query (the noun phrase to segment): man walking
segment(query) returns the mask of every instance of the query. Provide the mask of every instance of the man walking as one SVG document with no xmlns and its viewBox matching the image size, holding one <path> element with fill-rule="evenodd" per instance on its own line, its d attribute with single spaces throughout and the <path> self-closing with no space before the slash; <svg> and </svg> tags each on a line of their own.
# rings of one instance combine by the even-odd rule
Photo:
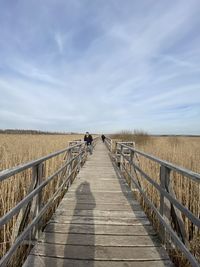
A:
<svg viewBox="0 0 200 267">
<path fill-rule="evenodd" d="M 90 153 L 91 155 L 92 153 L 93 147 L 92 146 L 93 138 L 91 134 L 88 133 L 90 132 L 86 132 L 85 137 L 84 135 L 84 140 L 87 146 L 88 150 Z"/>
<path fill-rule="evenodd" d="M 101 136 L 103 142 L 104 142 L 106 137 L 105 136 L 103 133 Z"/>
</svg>

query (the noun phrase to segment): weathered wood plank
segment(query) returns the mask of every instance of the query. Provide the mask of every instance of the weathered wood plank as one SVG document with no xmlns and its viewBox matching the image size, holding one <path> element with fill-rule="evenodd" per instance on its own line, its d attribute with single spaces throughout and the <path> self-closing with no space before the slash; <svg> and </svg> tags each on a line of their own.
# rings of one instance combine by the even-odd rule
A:
<svg viewBox="0 0 200 267">
<path fill-rule="evenodd" d="M 113 199 L 105 198 L 105 200 L 102 198 L 96 198 L 95 201 L 86 197 L 77 199 L 77 200 L 73 197 L 69 197 L 71 198 L 66 199 L 66 205 L 69 204 L 76 202 L 76 204 L 88 204 L 93 205 L 93 204 L 97 205 L 100 204 L 104 204 L 109 205 L 113 203 L 113 204 L 118 205 L 125 205 L 130 206 L 135 204 L 136 202 L 134 200 L 127 202 L 126 199 L 122 198 L 115 198 Z"/>
<path fill-rule="evenodd" d="M 100 225 L 104 224 L 119 225 L 150 225 L 150 223 L 148 219 L 146 218 L 119 218 L 109 217 L 111 218 L 103 217 L 104 218 L 99 217 L 95 217 L 91 216 L 91 217 L 74 216 L 68 217 L 70 216 L 57 216 L 56 218 L 55 214 L 50 221 L 51 222 L 58 223 L 62 223 L 81 224 L 91 224 L 95 225 L 99 224 Z"/>
<path fill-rule="evenodd" d="M 113 187 L 111 189 L 115 190 L 116 189 L 120 188 L 125 189 L 129 189 L 128 185 L 124 184 L 121 183 L 121 184 L 115 181 L 112 181 L 104 180 L 104 182 L 100 181 L 87 181 L 88 184 L 89 182 L 90 188 L 100 188 L 98 189 L 102 188 L 102 190 L 106 190 L 108 186 L 109 187 Z M 72 191 L 77 190 L 77 186 L 80 185 L 84 186 L 83 181 L 79 180 L 79 182 L 75 184 L 71 187 L 69 191 Z"/>
<path fill-rule="evenodd" d="M 128 204 L 124 205 L 118 204 L 95 204 L 95 209 L 93 204 L 89 204 L 89 203 L 86 204 L 70 202 L 62 202 L 61 205 L 58 206 L 57 210 L 75 210 L 73 209 L 80 210 L 90 210 L 109 211 L 130 211 L 130 212 L 138 210 L 138 211 L 141 210 L 141 206 L 137 203 L 133 205 L 132 206 Z"/>
<path fill-rule="evenodd" d="M 104 225 L 95 225 L 95 234 L 100 235 L 100 234 L 105 235 L 127 235 L 125 236 L 132 235 L 141 235 L 139 236 L 146 235 L 156 235 L 155 231 L 154 230 L 151 225 L 137 225 L 137 227 L 134 226 L 136 225 L 112 225 L 106 224 Z M 46 232 L 61 233 L 76 233 L 93 234 L 94 232 L 94 225 L 81 224 L 77 224 L 63 223 L 65 224 L 57 223 L 49 223 L 46 227 L 44 231 Z"/>
<path fill-rule="evenodd" d="M 151 266 L 156 267 L 173 267 L 173 264 L 168 260 L 163 260 L 143 261 L 110 261 L 84 260 L 77 260 L 58 258 L 30 255 L 28 259 L 24 265 L 24 267 L 36 266 L 49 267 L 65 267 L 63 266 L 72 267 L 147 267 Z"/>
<path fill-rule="evenodd" d="M 140 210 L 132 211 L 133 212 L 123 211 L 109 211 L 91 210 L 76 210 L 78 209 L 72 210 L 63 210 L 57 209 L 56 213 L 55 214 L 56 218 L 58 216 L 67 216 L 65 217 L 77 216 L 92 217 L 90 216 L 97 217 L 103 217 L 110 218 L 114 217 L 119 218 L 123 217 L 124 218 L 146 218 L 146 216 L 144 212 Z"/>
<path fill-rule="evenodd" d="M 76 201 L 83 200 L 89 200 L 94 202 L 102 200 L 102 201 L 109 200 L 115 202 L 117 199 L 119 204 L 122 200 L 123 201 L 127 203 L 127 201 L 133 202 L 133 199 L 132 194 L 124 192 L 125 193 L 119 192 L 92 192 L 92 194 L 80 193 L 77 192 L 77 194 L 73 192 L 69 192 L 64 198 L 65 201 L 65 199 L 67 200 L 72 199 Z"/>
<path fill-rule="evenodd" d="M 141 247 L 139 246 L 146 247 L 160 247 L 161 245 L 160 241 L 157 236 L 136 236 L 138 235 L 133 236 L 129 235 L 130 236 L 116 235 L 98 235 L 95 233 L 95 229 L 93 229 L 93 234 L 84 234 L 62 233 L 50 233 L 48 232 L 44 233 L 40 240 L 41 243 L 61 244 L 63 245 L 68 244 L 66 245 L 71 245 L 100 246 L 112 246 L 112 247 L 116 246 L 116 247 L 120 246 L 126 247 L 124 246 L 131 247 Z"/>
<path fill-rule="evenodd" d="M 43 243 L 38 243 L 31 252 L 32 255 L 36 255 L 56 257 L 64 258 L 77 259 L 86 259 L 90 260 L 94 259 L 99 260 L 128 260 L 132 261 L 147 260 L 158 260 L 162 259 L 167 261 L 169 258 L 165 250 L 161 247 L 115 247 L 93 246 L 67 245 L 63 245 Z"/>
</svg>

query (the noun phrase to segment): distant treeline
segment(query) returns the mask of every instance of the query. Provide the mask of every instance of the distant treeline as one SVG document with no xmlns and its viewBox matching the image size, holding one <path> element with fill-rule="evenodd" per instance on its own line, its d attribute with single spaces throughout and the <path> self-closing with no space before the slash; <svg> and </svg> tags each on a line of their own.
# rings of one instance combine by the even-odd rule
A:
<svg viewBox="0 0 200 267">
<path fill-rule="evenodd" d="M 26 134 L 43 135 L 66 135 L 77 134 L 79 133 L 71 132 L 52 132 L 36 130 L 32 130 L 16 129 L 0 129 L 0 134 Z"/>
</svg>

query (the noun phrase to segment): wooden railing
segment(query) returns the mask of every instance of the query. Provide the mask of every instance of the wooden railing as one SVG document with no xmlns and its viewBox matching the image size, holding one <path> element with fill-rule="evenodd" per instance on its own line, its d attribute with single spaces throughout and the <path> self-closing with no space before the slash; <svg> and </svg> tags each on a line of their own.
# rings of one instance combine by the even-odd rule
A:
<svg viewBox="0 0 200 267">
<path fill-rule="evenodd" d="M 105 142 L 104 140 L 106 147 L 107 145 L 108 150 L 111 151 L 112 151 L 112 139 L 108 137 L 105 137 Z"/>
<path fill-rule="evenodd" d="M 194 267 L 200 266 L 199 265 L 198 261 L 190 251 L 183 220 L 183 216 L 189 220 L 192 224 L 200 230 L 200 219 L 196 216 L 179 201 L 177 199 L 171 183 L 170 173 L 172 172 L 180 174 L 188 178 L 197 183 L 199 187 L 200 179 L 200 174 L 191 171 L 175 165 L 148 154 L 126 144 L 120 142 L 117 144 L 118 148 L 115 152 L 116 153 L 113 157 L 120 168 L 121 174 L 129 178 L 131 182 L 130 186 L 136 188 L 140 193 L 147 206 L 151 208 L 155 213 L 158 219 L 160 226 L 160 235 L 164 243 L 169 241 L 167 239 L 169 235 L 173 242 L 180 250 Z M 138 159 L 140 156 L 151 161 L 159 165 L 160 167 L 160 182 L 158 183 L 141 168 Z M 138 178 L 137 174 L 154 187 L 159 192 L 160 200 L 158 207 L 152 202 L 146 192 L 146 188 L 143 187 L 141 182 Z M 111 139 L 107 138 L 108 147 L 110 151 L 110 147 Z"/>
<path fill-rule="evenodd" d="M 13 229 L 14 235 L 14 241 L 5 255 L 0 259 L 0 266 L 7 266 L 13 255 L 21 245 L 25 243 L 26 238 L 31 235 L 31 239 L 33 240 L 37 239 L 43 226 L 41 222 L 43 217 L 48 209 L 52 206 L 57 198 L 65 192 L 72 182 L 86 160 L 87 154 L 85 143 L 79 141 L 74 145 L 41 158 L 4 171 L 0 172 L 0 183 L 9 178 L 26 170 L 30 170 L 32 175 L 32 182 L 27 195 L 0 219 L 0 228 L 4 227 L 4 226 L 17 215 L 16 228 Z M 44 163 L 49 160 L 58 156 L 63 154 L 63 165 L 48 177 L 44 177 Z M 51 197 L 47 200 L 45 204 L 43 202 L 43 191 L 50 183 L 56 180 L 56 186 L 55 191 Z M 98 138 L 94 138 L 93 145 L 95 145 Z"/>
</svg>

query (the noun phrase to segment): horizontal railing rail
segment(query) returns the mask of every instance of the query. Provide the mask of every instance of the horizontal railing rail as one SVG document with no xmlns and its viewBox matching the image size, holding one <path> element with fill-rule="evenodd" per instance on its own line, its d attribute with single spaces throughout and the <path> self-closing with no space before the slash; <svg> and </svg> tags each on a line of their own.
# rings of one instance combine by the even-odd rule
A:
<svg viewBox="0 0 200 267">
<path fill-rule="evenodd" d="M 40 158 L 18 166 L 5 170 L 0 172 L 0 181 L 6 180 L 5 179 L 10 177 L 23 171 L 39 164 L 50 159 L 66 152 L 74 148 L 75 147 L 77 147 L 77 145 L 72 146 L 74 147 L 66 148 L 64 149 L 50 154 L 46 156 Z"/>
<path fill-rule="evenodd" d="M 168 162 L 164 160 L 158 158 L 154 156 L 139 150 L 135 148 L 131 148 L 128 146 L 122 143 L 121 146 L 125 147 L 123 148 L 128 148 L 129 150 L 147 158 L 154 161 L 155 162 L 159 163 L 159 164 L 164 166 L 170 169 L 183 175 L 188 177 L 197 182 L 200 182 L 200 174 L 184 168 Z"/>
<path fill-rule="evenodd" d="M 171 182 L 170 173 L 173 171 L 191 179 L 199 184 L 200 182 L 200 174 L 194 172 L 160 159 L 147 153 L 141 151 L 122 142 L 120 142 L 116 145 L 121 148 L 117 150 L 116 154 L 118 155 L 114 157 L 120 167 L 121 173 L 128 177 L 133 185 L 140 193 L 148 206 L 152 208 L 156 215 L 160 223 L 160 235 L 164 241 L 166 237 L 166 233 L 170 234 L 173 241 L 176 245 L 182 252 L 189 261 L 191 265 L 196 267 L 200 265 L 197 260 L 194 256 L 189 249 L 188 242 L 182 216 L 181 213 L 197 227 L 200 229 L 200 219 L 196 216 L 180 202 L 176 198 L 175 192 L 174 192 L 170 182 Z M 141 156 L 149 160 L 157 163 L 160 167 L 160 183 L 158 183 L 142 170 L 138 163 L 138 156 Z M 153 202 L 149 198 L 146 192 L 146 189 L 142 187 L 142 185 L 138 179 L 137 173 L 155 188 L 159 192 L 160 198 L 159 208 L 157 208 Z M 171 214 L 173 214 L 173 217 L 166 219 L 166 209 L 171 210 Z M 172 227 L 171 222 L 177 227 Z M 120 159 L 118 156 L 120 154 Z"/>
<path fill-rule="evenodd" d="M 33 239 L 37 238 L 42 227 L 39 223 L 44 215 L 61 192 L 70 186 L 74 179 L 77 173 L 85 161 L 87 156 L 87 152 L 85 142 L 79 141 L 74 145 L 40 158 L 4 171 L 0 172 L 0 182 L 1 182 L 9 178 L 26 170 L 31 169 L 32 171 L 32 183 L 28 191 L 28 194 L 10 210 L 0 218 L 0 229 L 6 225 L 14 216 L 18 214 L 19 219 L 18 223 L 20 226 L 15 236 L 13 244 L 11 246 L 4 256 L 0 259 L 0 266 L 7 266 L 7 264 L 27 236 L 31 234 Z M 44 162 L 59 155 L 63 155 L 64 164 L 51 175 L 48 177 L 43 177 L 43 171 Z M 42 190 L 54 180 L 54 178 L 59 176 L 61 174 L 60 181 L 59 178 L 57 182 L 58 186 L 54 189 L 56 189 L 52 196 L 48 200 L 47 198 L 47 203 L 43 204 L 42 201 Z M 30 215 L 33 209 L 35 213 L 32 216 L 32 220 L 30 223 Z M 95 146 L 98 137 L 94 138 L 93 145 Z M 36 201 L 33 200 L 37 197 Z M 19 215 L 21 211 L 21 217 Z"/>
</svg>

